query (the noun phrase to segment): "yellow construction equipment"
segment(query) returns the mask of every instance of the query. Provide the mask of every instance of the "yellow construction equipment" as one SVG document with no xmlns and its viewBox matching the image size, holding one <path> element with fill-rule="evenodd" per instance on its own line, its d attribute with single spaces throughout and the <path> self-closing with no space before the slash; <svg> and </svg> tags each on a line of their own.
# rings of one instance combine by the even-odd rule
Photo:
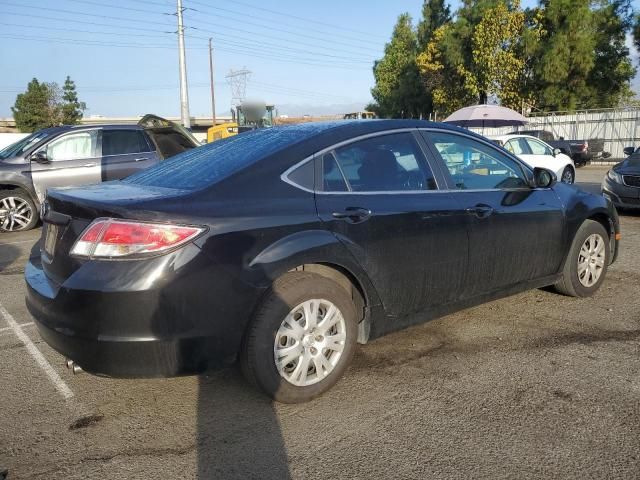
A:
<svg viewBox="0 0 640 480">
<path fill-rule="evenodd" d="M 213 126 L 207 130 L 207 142 L 210 143 L 214 141 L 226 138 L 247 131 L 253 130 L 259 128 L 267 128 L 274 125 L 274 119 L 275 105 L 266 105 L 264 102 L 245 102 L 231 110 L 232 116 L 232 122 L 225 123 Z"/>
</svg>

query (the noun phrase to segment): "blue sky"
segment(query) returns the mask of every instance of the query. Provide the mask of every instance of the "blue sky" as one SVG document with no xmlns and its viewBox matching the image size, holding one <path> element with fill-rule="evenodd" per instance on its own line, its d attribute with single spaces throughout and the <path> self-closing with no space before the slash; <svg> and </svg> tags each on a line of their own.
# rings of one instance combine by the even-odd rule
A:
<svg viewBox="0 0 640 480">
<path fill-rule="evenodd" d="M 370 100 L 369 90 L 373 84 L 372 61 L 380 57 L 398 15 L 407 10 L 416 20 L 420 15 L 422 0 L 387 1 L 383 0 L 327 0 L 313 2 L 296 0 L 235 0 L 227 3 L 217 0 L 184 0 L 185 15 L 188 75 L 191 115 L 210 115 L 210 108 L 207 39 L 212 36 L 215 48 L 217 112 L 227 113 L 230 105 L 231 92 L 224 76 L 232 69 L 248 68 L 252 72 L 247 88 L 247 97 L 282 105 L 321 105 L 365 103 Z M 0 116 L 11 116 L 10 107 L 31 78 L 62 83 L 67 74 L 76 82 L 80 99 L 88 104 L 86 115 L 138 115 L 150 112 L 165 115 L 179 115 L 177 40 L 175 30 L 175 0 L 0 0 L 0 33 L 4 71 L 0 85 Z M 527 0 L 525 6 L 535 2 Z"/>
</svg>

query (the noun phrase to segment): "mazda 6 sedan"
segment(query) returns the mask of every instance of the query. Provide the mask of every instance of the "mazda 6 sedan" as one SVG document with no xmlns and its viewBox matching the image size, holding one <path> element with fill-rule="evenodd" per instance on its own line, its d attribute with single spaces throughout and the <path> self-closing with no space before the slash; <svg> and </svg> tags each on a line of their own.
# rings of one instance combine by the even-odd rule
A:
<svg viewBox="0 0 640 480">
<path fill-rule="evenodd" d="M 589 297 L 599 288 L 617 254 L 620 235 L 618 217 L 609 200 L 557 182 L 553 171 L 529 167 L 516 157 L 482 137 L 453 126 L 401 119 L 316 123 L 257 130 L 191 150 L 123 180 L 49 192 L 42 211 L 44 223 L 40 261 L 31 261 L 26 268 L 27 304 L 45 341 L 76 365 L 93 374 L 121 377 L 167 376 L 200 372 L 239 360 L 246 377 L 274 399 L 285 402 L 304 402 L 326 391 L 338 381 L 351 360 L 356 344 L 437 316 L 528 289 L 552 285 L 566 295 Z"/>
</svg>

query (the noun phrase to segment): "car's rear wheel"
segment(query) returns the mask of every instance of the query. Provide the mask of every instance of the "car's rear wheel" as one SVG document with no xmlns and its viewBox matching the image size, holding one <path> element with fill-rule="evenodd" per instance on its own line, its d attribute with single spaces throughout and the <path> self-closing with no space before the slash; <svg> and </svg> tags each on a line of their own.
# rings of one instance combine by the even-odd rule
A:
<svg viewBox="0 0 640 480">
<path fill-rule="evenodd" d="M 562 173 L 561 182 L 569 184 L 573 184 L 575 180 L 575 173 L 572 167 L 570 166 L 566 166 Z"/>
<path fill-rule="evenodd" d="M 350 296 L 344 288 L 329 279 L 316 274 L 300 272 L 286 274 L 277 280 L 258 309 L 246 335 L 240 358 L 243 372 L 249 381 L 260 388 L 275 400 L 287 403 L 298 403 L 308 401 L 332 387 L 343 374 L 351 360 L 355 348 L 357 332 L 355 308 Z"/>
<path fill-rule="evenodd" d="M 5 232 L 22 231 L 29 230 L 35 227 L 39 218 L 35 204 L 27 193 L 19 189 L 8 190 L 0 191 L 0 231 Z"/>
<path fill-rule="evenodd" d="M 554 287 L 561 293 L 576 297 L 587 297 L 592 295 L 598 290 L 605 278 L 610 258 L 609 237 L 604 227 L 596 221 L 586 220 L 577 232 L 564 266 L 562 278 Z"/>
</svg>

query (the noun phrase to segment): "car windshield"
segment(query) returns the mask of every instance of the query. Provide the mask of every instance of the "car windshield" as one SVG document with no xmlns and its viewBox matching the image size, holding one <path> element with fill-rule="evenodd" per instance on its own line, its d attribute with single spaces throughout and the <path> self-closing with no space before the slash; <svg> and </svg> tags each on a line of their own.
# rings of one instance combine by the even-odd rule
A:
<svg viewBox="0 0 640 480">
<path fill-rule="evenodd" d="M 181 153 L 151 168 L 126 178 L 124 182 L 142 185 L 190 190 L 198 190 L 211 185 L 294 143 L 298 143 L 315 134 L 316 130 L 308 126 L 292 125 L 294 126 L 266 128 L 240 134 Z"/>
<path fill-rule="evenodd" d="M 50 132 L 44 131 L 39 131 L 28 136 L 14 143 L 9 145 L 0 151 L 0 159 L 5 159 L 13 157 L 20 155 L 26 151 L 32 146 L 39 142 L 45 138 L 50 135 Z"/>
</svg>

